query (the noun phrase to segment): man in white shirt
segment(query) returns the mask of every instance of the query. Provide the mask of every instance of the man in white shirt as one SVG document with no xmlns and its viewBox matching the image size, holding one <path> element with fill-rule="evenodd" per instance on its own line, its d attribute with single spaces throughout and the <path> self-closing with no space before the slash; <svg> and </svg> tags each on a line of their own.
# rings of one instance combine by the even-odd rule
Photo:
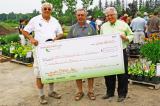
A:
<svg viewBox="0 0 160 106">
<path fill-rule="evenodd" d="M 95 24 L 96 22 L 96 28 L 98 32 L 99 34 L 100 32 L 100 28 L 103 22 L 100 18 L 97 18 Z"/>
<path fill-rule="evenodd" d="M 141 13 L 139 11 L 137 14 L 137 17 L 132 20 L 130 26 L 131 27 L 133 32 L 134 32 L 134 38 L 133 42 L 136 43 L 140 43 L 140 44 L 144 43 L 145 33 L 144 32 L 146 27 L 146 23 L 148 22 L 144 21 L 146 20 L 140 17 Z"/>
<path fill-rule="evenodd" d="M 39 15 L 32 18 L 26 26 L 23 31 L 23 35 L 27 38 L 28 38 L 32 45 L 33 44 L 35 47 L 35 49 L 38 45 L 39 44 L 48 41 L 52 41 L 57 40 L 63 37 L 63 32 L 61 27 L 58 21 L 58 20 L 51 16 L 52 10 L 52 4 L 46 2 L 44 3 L 43 3 L 41 8 L 42 14 Z M 34 60 L 34 71 L 36 78 L 36 84 L 39 90 L 40 102 L 42 104 L 46 104 L 48 103 L 46 99 L 45 98 L 44 94 L 43 85 L 41 81 L 41 77 L 38 65 L 37 64 L 36 52 L 34 51 L 33 50 Z M 48 95 L 57 99 L 60 99 L 61 97 L 61 95 L 60 95 L 54 91 L 53 90 L 53 83 L 50 83 L 49 86 L 49 91 Z M 33 30 L 35 35 L 34 38 L 28 34 L 31 32 L 33 32 Z"/>
</svg>

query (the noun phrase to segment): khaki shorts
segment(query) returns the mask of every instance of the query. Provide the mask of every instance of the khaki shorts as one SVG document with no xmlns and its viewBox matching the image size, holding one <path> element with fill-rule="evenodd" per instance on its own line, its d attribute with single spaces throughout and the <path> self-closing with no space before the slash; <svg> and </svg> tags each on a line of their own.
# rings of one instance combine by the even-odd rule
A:
<svg viewBox="0 0 160 106">
<path fill-rule="evenodd" d="M 37 57 L 35 51 L 35 46 L 33 49 L 34 64 L 33 65 L 34 70 L 34 74 L 36 78 L 41 78 L 40 71 L 38 65 Z"/>
</svg>

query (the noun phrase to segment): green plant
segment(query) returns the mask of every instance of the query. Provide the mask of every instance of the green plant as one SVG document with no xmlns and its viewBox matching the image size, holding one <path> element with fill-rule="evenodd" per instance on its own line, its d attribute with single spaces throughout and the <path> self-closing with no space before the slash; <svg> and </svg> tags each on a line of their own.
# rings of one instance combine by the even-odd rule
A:
<svg viewBox="0 0 160 106">
<path fill-rule="evenodd" d="M 140 50 L 140 54 L 147 59 L 147 60 L 152 61 L 153 64 L 155 64 L 159 62 L 160 62 L 160 40 L 157 36 L 156 38 L 156 35 L 150 35 L 152 36 L 148 39 L 147 39 L 145 44 L 141 46 Z"/>
<path fill-rule="evenodd" d="M 155 64 L 151 64 L 150 67 L 148 74 L 148 75 L 150 78 L 155 76 L 156 74 L 156 73 L 155 69 L 156 71 Z"/>
<path fill-rule="evenodd" d="M 0 38 L 0 45 L 1 45 L 5 44 L 4 37 L 2 35 Z"/>
<path fill-rule="evenodd" d="M 4 45 L 0 48 L 2 48 L 2 54 L 6 56 L 9 56 L 10 52 L 10 44 L 5 44 L 7 45 Z"/>
<path fill-rule="evenodd" d="M 13 42 L 18 42 L 20 39 L 18 35 L 19 34 L 10 34 L 5 36 L 4 35 L 3 40 L 5 41 L 5 45 L 6 44 Z"/>
<path fill-rule="evenodd" d="M 27 45 L 23 46 L 19 44 L 14 45 L 15 47 L 15 49 L 13 51 L 14 55 L 15 53 L 14 58 L 19 59 L 25 59 L 27 55 L 28 52 L 32 51 L 32 46 L 31 45 Z"/>
<path fill-rule="evenodd" d="M 137 62 L 133 64 L 131 66 L 130 65 L 128 70 L 129 74 L 135 75 L 142 76 L 143 76 L 142 63 L 139 61 L 137 61 Z"/>
</svg>

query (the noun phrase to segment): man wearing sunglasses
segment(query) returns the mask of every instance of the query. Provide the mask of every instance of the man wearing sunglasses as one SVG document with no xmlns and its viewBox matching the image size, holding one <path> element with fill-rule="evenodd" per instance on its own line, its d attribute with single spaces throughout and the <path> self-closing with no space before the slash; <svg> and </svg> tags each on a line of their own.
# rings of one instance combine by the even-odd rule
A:
<svg viewBox="0 0 160 106">
<path fill-rule="evenodd" d="M 52 41 L 57 40 L 63 37 L 63 32 L 61 27 L 58 21 L 58 20 L 51 16 L 52 10 L 52 4 L 45 2 L 44 4 L 43 2 L 41 9 L 42 13 L 39 15 L 32 18 L 26 26 L 23 31 L 23 35 L 27 38 L 28 38 L 32 45 L 33 43 L 34 47 L 33 51 L 34 59 L 34 71 L 36 78 L 36 84 L 38 88 L 39 91 L 40 101 L 41 104 L 47 104 L 47 100 L 45 99 L 43 86 L 44 86 L 41 81 L 41 77 L 38 65 L 37 66 L 37 61 L 35 49 L 38 45 L 40 43 L 42 43 L 48 41 Z M 50 83 L 49 86 L 49 91 L 48 95 L 49 97 L 53 97 L 57 99 L 60 99 L 61 97 L 62 96 L 54 91 L 53 90 L 53 83 Z M 31 36 L 28 34 L 32 32 L 34 32 L 34 37 Z"/>
</svg>

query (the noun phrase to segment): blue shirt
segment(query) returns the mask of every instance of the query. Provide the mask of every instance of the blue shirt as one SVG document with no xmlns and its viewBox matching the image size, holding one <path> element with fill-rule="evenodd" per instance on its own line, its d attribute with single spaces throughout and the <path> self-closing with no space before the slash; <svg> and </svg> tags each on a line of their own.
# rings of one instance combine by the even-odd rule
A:
<svg viewBox="0 0 160 106">
<path fill-rule="evenodd" d="M 140 17 L 138 17 L 134 18 L 131 22 L 130 27 L 131 27 L 133 31 L 144 31 L 145 29 L 146 23 L 147 23 L 144 19 Z"/>
</svg>

